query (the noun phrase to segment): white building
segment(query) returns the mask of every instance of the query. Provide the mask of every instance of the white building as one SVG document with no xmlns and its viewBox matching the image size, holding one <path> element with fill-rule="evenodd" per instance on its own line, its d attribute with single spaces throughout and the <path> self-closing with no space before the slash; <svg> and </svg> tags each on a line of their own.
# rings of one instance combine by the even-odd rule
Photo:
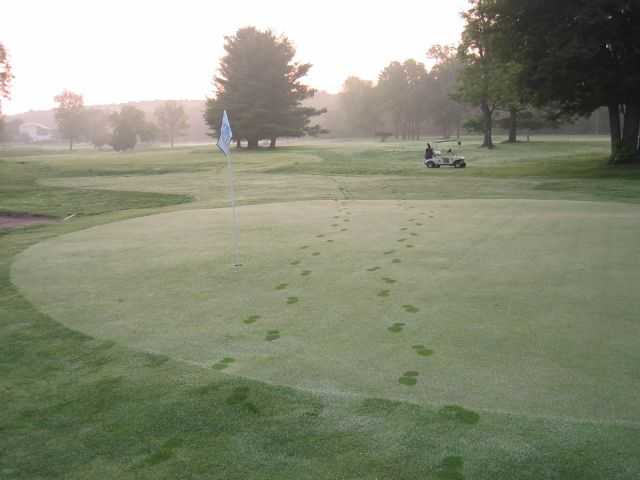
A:
<svg viewBox="0 0 640 480">
<path fill-rule="evenodd" d="M 22 123 L 19 128 L 20 134 L 29 137 L 32 142 L 40 142 L 52 140 L 54 137 L 54 130 L 41 124 L 35 123 Z"/>
</svg>

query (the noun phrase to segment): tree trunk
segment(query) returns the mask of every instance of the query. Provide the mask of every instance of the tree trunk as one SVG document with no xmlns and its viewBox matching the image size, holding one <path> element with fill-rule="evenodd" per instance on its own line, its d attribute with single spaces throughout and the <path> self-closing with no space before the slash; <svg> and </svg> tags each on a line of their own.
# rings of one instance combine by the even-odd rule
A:
<svg viewBox="0 0 640 480">
<path fill-rule="evenodd" d="M 258 148 L 258 138 L 254 138 L 248 138 L 247 141 L 248 143 L 247 148 L 251 150 L 254 150 Z"/>
<path fill-rule="evenodd" d="M 514 108 L 510 108 L 509 130 L 509 134 L 507 143 L 517 143 L 517 110 Z"/>
<path fill-rule="evenodd" d="M 640 128 L 640 105 L 628 104 L 625 108 L 621 147 L 619 150 L 618 155 L 622 161 L 627 162 L 637 161 L 640 159 L 638 153 L 638 139 Z"/>
<path fill-rule="evenodd" d="M 276 145 L 277 137 L 271 137 L 270 142 L 269 148 L 271 149 L 275 149 L 276 147 Z"/>
<path fill-rule="evenodd" d="M 489 107 L 486 101 L 482 101 L 481 108 L 483 116 L 484 138 L 483 143 L 480 147 L 485 147 L 490 149 L 494 148 L 492 137 L 492 116 L 493 112 Z"/>
<path fill-rule="evenodd" d="M 610 144 L 611 152 L 611 162 L 616 163 L 618 150 L 620 146 L 621 140 L 621 130 L 620 115 L 619 106 L 616 102 L 608 105 L 611 145 Z"/>
</svg>

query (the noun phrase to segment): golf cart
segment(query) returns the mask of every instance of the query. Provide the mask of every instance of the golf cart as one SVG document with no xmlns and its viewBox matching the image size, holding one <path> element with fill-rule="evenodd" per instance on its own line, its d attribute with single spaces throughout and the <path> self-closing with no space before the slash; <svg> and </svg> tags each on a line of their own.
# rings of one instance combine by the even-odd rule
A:
<svg viewBox="0 0 640 480">
<path fill-rule="evenodd" d="M 432 158 L 425 158 L 424 163 L 427 168 L 439 168 L 442 166 L 451 166 L 455 168 L 465 168 L 466 164 L 464 156 L 457 154 L 452 146 L 452 141 L 440 141 L 434 143 L 446 143 L 444 151 L 434 150 Z M 461 142 L 457 140 L 457 146 L 461 146 Z"/>
</svg>

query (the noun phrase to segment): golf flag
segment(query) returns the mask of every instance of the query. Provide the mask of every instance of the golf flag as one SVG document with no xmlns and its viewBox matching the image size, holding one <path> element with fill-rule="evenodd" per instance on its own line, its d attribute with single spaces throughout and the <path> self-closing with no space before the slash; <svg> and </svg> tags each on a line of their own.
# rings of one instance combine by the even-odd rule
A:
<svg viewBox="0 0 640 480">
<path fill-rule="evenodd" d="M 222 119 L 219 131 L 219 136 L 217 146 L 226 156 L 230 156 L 230 147 L 233 134 L 231 128 L 228 118 L 226 110 L 224 110 Z"/>
<path fill-rule="evenodd" d="M 233 134 L 231 128 L 226 110 L 224 110 L 219 131 L 219 136 L 217 146 L 226 156 L 228 165 L 229 185 L 229 192 L 233 222 L 232 234 L 233 248 L 233 267 L 237 269 L 242 265 L 239 262 L 238 231 L 238 223 L 236 209 L 233 164 L 230 149 Z"/>
</svg>

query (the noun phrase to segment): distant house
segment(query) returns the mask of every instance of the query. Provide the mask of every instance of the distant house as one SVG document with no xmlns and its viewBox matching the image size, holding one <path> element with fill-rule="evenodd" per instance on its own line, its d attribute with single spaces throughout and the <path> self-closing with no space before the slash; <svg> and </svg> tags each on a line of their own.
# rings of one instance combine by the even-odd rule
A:
<svg viewBox="0 0 640 480">
<path fill-rule="evenodd" d="M 52 140 L 54 137 L 54 130 L 44 125 L 36 123 L 24 123 L 20 125 L 19 129 L 21 136 L 29 138 L 31 142 L 40 142 Z"/>
</svg>

